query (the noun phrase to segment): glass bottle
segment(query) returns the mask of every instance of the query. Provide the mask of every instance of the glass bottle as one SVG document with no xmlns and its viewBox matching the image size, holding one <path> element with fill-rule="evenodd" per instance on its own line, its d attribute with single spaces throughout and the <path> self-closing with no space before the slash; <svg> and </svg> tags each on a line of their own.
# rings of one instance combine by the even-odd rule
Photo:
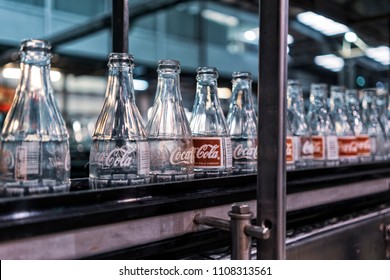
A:
<svg viewBox="0 0 390 280">
<path fill-rule="evenodd" d="M 363 123 L 366 125 L 368 133 L 371 138 L 371 147 L 374 160 L 384 160 L 386 157 L 386 150 L 385 145 L 386 139 L 385 134 L 380 124 L 378 112 L 376 104 L 376 88 L 372 88 L 368 89 L 362 89 L 362 111 Z"/>
<path fill-rule="evenodd" d="M 100 114 L 96 122 L 90 154 L 89 177 L 91 188 L 95 189 L 111 187 L 128 186 L 143 184 L 149 182 L 150 160 L 149 148 L 141 116 L 135 102 L 132 71 L 134 67 L 133 58 L 130 54 L 124 53 L 110 53 L 108 65 L 109 69 L 108 80 L 103 106 Z"/>
<path fill-rule="evenodd" d="M 286 170 L 294 170 L 295 168 L 295 162 L 296 152 L 294 148 L 294 141 L 293 134 L 292 134 L 290 121 L 291 120 L 287 119 L 286 124 Z"/>
<path fill-rule="evenodd" d="M 358 155 L 360 162 L 367 162 L 372 160 L 371 143 L 370 137 L 368 134 L 367 128 L 363 122 L 361 114 L 361 108 L 359 100 L 357 94 L 357 90 L 351 89 L 347 89 L 346 92 L 346 99 L 345 97 L 346 106 L 348 121 L 356 137 L 357 143 L 357 147 Z"/>
<path fill-rule="evenodd" d="M 234 72 L 232 75 L 232 96 L 227 117 L 227 123 L 231 138 L 232 143 L 233 159 L 233 174 L 240 174 L 257 173 L 257 167 L 258 144 L 257 131 L 257 117 L 252 98 L 252 74 L 249 72 Z"/>
<path fill-rule="evenodd" d="M 359 161 L 358 156 L 358 145 L 356 137 L 352 128 L 349 123 L 344 100 L 345 90 L 344 86 L 331 86 L 330 113 L 335 129 L 338 141 L 339 153 L 339 159 L 340 163 L 344 163 L 348 164 L 355 163 Z"/>
<path fill-rule="evenodd" d="M 386 159 L 389 157 L 390 149 L 390 127 L 388 126 L 387 111 L 388 95 L 387 91 L 381 88 L 377 88 L 377 94 L 376 103 L 378 111 L 378 118 L 386 139 L 385 144 L 385 154 L 384 159 Z"/>
<path fill-rule="evenodd" d="M 300 82 L 296 80 L 289 80 L 287 90 L 287 117 L 289 121 L 291 130 L 293 136 L 294 148 L 296 157 L 295 158 L 295 164 L 296 168 L 301 168 L 308 167 L 314 165 L 315 162 L 318 167 L 323 161 L 313 161 L 314 157 L 314 147 L 310 131 L 306 122 L 305 117 L 304 106 L 303 101 L 302 88 Z"/>
<path fill-rule="evenodd" d="M 327 100 L 327 84 L 318 84 L 314 83 L 311 84 L 310 97 L 310 104 L 307 116 L 308 124 L 310 128 L 314 143 L 316 152 L 315 153 L 315 161 L 324 161 L 326 166 L 334 166 L 339 165 L 338 144 L 336 133 L 328 111 Z"/>
<path fill-rule="evenodd" d="M 217 93 L 217 83 L 218 73 L 216 68 L 212 67 L 199 67 L 197 70 L 197 83 L 195 99 L 190 124 L 192 133 L 195 152 L 195 162 L 194 164 L 195 178 L 203 178 L 225 176 L 232 173 L 232 152 L 231 141 L 226 122 Z"/>
<path fill-rule="evenodd" d="M 190 127 L 182 103 L 182 99 L 179 80 L 180 70 L 180 63 L 175 60 L 160 60 L 157 69 L 158 77 L 157 88 L 154 103 L 150 117 L 146 127 L 150 149 L 151 156 L 151 171 L 154 182 L 182 181 L 194 178 L 194 150 Z"/>
<path fill-rule="evenodd" d="M 70 186 L 70 160 L 68 134 L 65 124 L 54 98 L 50 75 L 51 46 L 49 42 L 35 39 L 29 39 L 21 42 L 21 49 L 20 53 L 21 59 L 21 76 L 12 105 L 5 119 L 0 139 L 0 191 L 2 196 L 19 196 L 68 191 Z"/>
</svg>

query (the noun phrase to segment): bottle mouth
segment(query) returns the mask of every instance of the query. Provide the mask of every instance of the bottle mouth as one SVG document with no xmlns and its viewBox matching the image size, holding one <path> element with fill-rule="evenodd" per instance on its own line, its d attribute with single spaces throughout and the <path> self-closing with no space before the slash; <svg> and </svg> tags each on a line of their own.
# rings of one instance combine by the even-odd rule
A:
<svg viewBox="0 0 390 280">
<path fill-rule="evenodd" d="M 111 63 L 122 63 L 129 64 L 133 65 L 134 63 L 134 58 L 131 54 L 127 53 L 110 53 L 108 56 L 109 61 L 109 65 Z"/>
<path fill-rule="evenodd" d="M 214 74 L 218 75 L 218 71 L 216 67 L 212 67 L 206 66 L 204 67 L 198 67 L 197 70 L 197 74 Z"/>
<path fill-rule="evenodd" d="M 35 39 L 25 39 L 21 41 L 21 46 L 20 51 L 37 51 L 50 52 L 51 47 L 52 47 L 50 42 L 45 40 Z"/>
<path fill-rule="evenodd" d="M 158 70 L 156 71 L 166 70 L 180 72 L 180 62 L 176 60 L 166 59 L 164 60 L 159 60 L 158 65 Z"/>
<path fill-rule="evenodd" d="M 240 78 L 244 79 L 248 79 L 252 80 L 252 74 L 251 72 L 241 71 L 236 71 L 238 72 L 232 72 L 234 73 L 232 75 L 233 79 Z"/>
</svg>

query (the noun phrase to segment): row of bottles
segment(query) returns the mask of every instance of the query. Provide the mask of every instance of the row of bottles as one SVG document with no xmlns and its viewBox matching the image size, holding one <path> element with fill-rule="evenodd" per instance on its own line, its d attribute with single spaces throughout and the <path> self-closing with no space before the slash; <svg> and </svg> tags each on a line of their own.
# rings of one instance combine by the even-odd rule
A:
<svg viewBox="0 0 390 280">
<path fill-rule="evenodd" d="M 301 85 L 299 81 L 289 80 L 287 91 L 287 115 L 286 164 L 288 170 L 313 167 L 336 166 L 340 164 L 351 164 L 363 162 L 386 160 L 390 154 L 390 132 L 388 122 L 388 118 L 385 113 L 386 109 L 386 98 L 377 99 L 377 89 L 362 89 L 362 100 L 360 101 L 357 94 L 357 90 L 347 90 L 342 86 L 330 86 L 330 97 L 328 101 L 328 88 L 326 84 L 312 84 L 310 91 L 310 105 L 307 114 L 305 113 Z"/>
<path fill-rule="evenodd" d="M 91 188 L 98 188 L 138 185 L 153 182 L 166 182 L 225 176 L 231 174 L 242 174 L 255 173 L 257 169 L 257 120 L 252 99 L 252 75 L 248 72 L 234 72 L 232 83 L 232 97 L 227 120 L 222 111 L 217 93 L 218 71 L 213 67 L 198 67 L 196 77 L 197 85 L 194 105 L 191 120 L 186 119 L 180 89 L 180 62 L 173 60 L 162 60 L 157 64 L 158 84 L 151 116 L 145 127 L 135 101 L 133 82 L 133 57 L 125 53 L 112 53 L 109 57 L 109 74 L 103 107 L 96 123 L 91 146 L 89 166 Z M 50 78 L 51 43 L 40 40 L 32 39 L 21 42 L 21 64 L 22 74 L 12 106 L 6 117 L 0 138 L 0 195 L 5 196 L 19 196 L 53 192 L 63 192 L 70 189 L 70 163 L 68 135 L 65 124 L 54 98 Z"/>
</svg>

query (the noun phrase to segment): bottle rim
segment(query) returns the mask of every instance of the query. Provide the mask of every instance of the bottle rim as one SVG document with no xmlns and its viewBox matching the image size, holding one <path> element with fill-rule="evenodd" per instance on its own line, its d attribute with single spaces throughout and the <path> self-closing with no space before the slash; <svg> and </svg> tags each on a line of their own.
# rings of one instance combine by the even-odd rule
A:
<svg viewBox="0 0 390 280">
<path fill-rule="evenodd" d="M 50 42 L 46 40 L 37 39 L 33 38 L 28 38 L 30 39 L 23 39 L 21 42 L 20 52 L 21 51 L 39 51 L 50 52 L 51 48 L 52 47 Z"/>
<path fill-rule="evenodd" d="M 233 79 L 240 78 L 244 78 L 251 79 L 252 81 L 253 76 L 252 78 L 252 73 L 248 71 L 236 71 L 235 73 L 234 71 L 232 75 Z"/>
<path fill-rule="evenodd" d="M 178 60 L 168 59 L 158 60 L 158 65 L 157 72 L 160 70 L 164 70 L 166 69 L 175 71 L 180 72 L 180 63 Z"/>
<path fill-rule="evenodd" d="M 218 75 L 218 71 L 216 67 L 208 66 L 201 66 L 203 67 L 198 67 L 196 71 L 198 75 L 199 74 L 214 74 Z"/>
<path fill-rule="evenodd" d="M 108 61 L 108 66 L 112 65 L 114 63 L 121 63 L 125 64 L 121 66 L 124 66 L 128 64 L 131 66 L 135 65 L 134 64 L 134 60 L 133 55 L 132 55 L 128 53 L 121 53 L 113 52 L 108 55 L 109 63 Z"/>
<path fill-rule="evenodd" d="M 293 79 L 288 79 L 288 85 L 297 85 L 301 86 L 301 82 L 299 80 Z"/>
</svg>

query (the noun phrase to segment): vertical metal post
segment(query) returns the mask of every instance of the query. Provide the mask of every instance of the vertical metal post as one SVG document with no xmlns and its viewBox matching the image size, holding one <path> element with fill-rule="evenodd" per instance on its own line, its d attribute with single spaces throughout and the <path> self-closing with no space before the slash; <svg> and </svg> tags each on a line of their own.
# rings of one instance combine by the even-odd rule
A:
<svg viewBox="0 0 390 280">
<path fill-rule="evenodd" d="M 245 228 L 251 224 L 251 219 L 253 215 L 248 204 L 234 204 L 231 211 L 229 213 L 231 220 L 230 226 L 232 239 L 232 247 L 231 259 L 236 260 L 247 260 L 251 259 L 251 236 L 245 233 Z"/>
<path fill-rule="evenodd" d="M 258 91 L 259 113 L 259 126 L 258 131 L 260 156 L 258 160 L 257 193 L 257 225 L 264 225 L 272 229 L 269 240 L 257 240 L 257 259 L 286 259 L 285 237 L 286 231 L 286 213 L 285 209 L 286 194 L 285 187 L 286 183 L 285 164 L 285 96 L 287 76 L 287 44 L 288 22 L 288 0 L 261 0 L 259 4 L 260 26 L 259 53 L 259 84 Z"/>
<path fill-rule="evenodd" d="M 129 23 L 129 19 L 128 0 L 112 0 L 112 51 L 122 53 L 128 53 L 128 41 Z"/>
</svg>

